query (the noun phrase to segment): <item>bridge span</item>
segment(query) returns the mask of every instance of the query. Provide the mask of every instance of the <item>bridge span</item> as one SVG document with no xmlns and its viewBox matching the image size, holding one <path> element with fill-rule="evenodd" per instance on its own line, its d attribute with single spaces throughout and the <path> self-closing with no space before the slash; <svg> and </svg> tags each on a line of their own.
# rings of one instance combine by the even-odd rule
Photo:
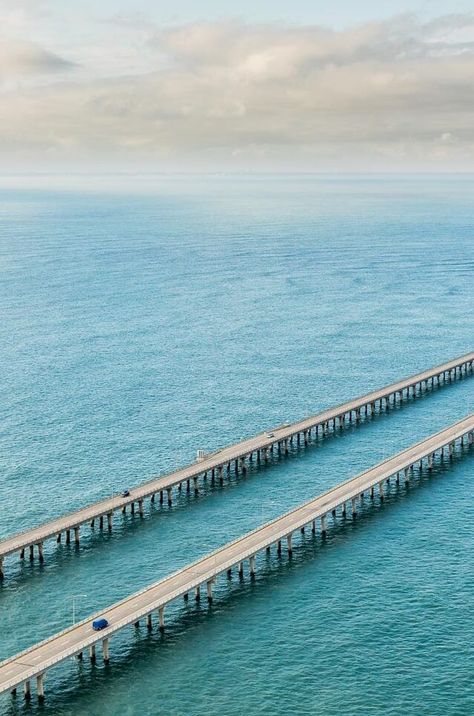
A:
<svg viewBox="0 0 474 716">
<path fill-rule="evenodd" d="M 292 510 L 235 540 L 219 549 L 104 610 L 0 663 L 0 693 L 11 690 L 14 694 L 19 686 L 23 685 L 25 697 L 31 698 L 31 681 L 35 678 L 39 700 L 44 699 L 44 676 L 47 670 L 73 656 L 82 658 L 85 651 L 89 652 L 90 659 L 95 662 L 97 645 L 102 646 L 103 659 L 106 664 L 110 660 L 109 646 L 111 637 L 118 631 L 145 618 L 148 628 L 152 630 L 155 614 L 159 630 L 165 627 L 165 607 L 178 598 L 188 599 L 191 592 L 199 600 L 203 587 L 209 602 L 213 600 L 213 585 L 220 574 L 230 576 L 235 567 L 243 577 L 244 563 L 248 563 L 249 576 L 255 575 L 257 554 L 274 546 L 281 555 L 282 543 L 286 543 L 287 551 L 291 554 L 294 536 L 308 528 L 315 534 L 318 528 L 323 535 L 328 528 L 327 519 L 332 515 L 335 519 L 338 511 L 344 518 L 350 511 L 352 518 L 356 515 L 359 504 L 364 498 L 375 499 L 376 492 L 382 501 L 390 480 L 410 482 L 415 465 L 421 470 L 432 470 L 435 460 L 452 459 L 456 451 L 461 455 L 472 446 L 474 431 L 474 414 L 435 434 Z M 92 630 L 92 620 L 104 617 L 109 624 L 102 632 Z"/>
<path fill-rule="evenodd" d="M 157 495 L 161 505 L 166 492 L 168 506 L 172 504 L 174 490 L 191 489 L 198 494 L 200 483 L 208 479 L 214 484 L 216 480 L 223 485 L 224 473 L 228 475 L 233 467 L 236 473 L 246 472 L 248 464 L 254 461 L 259 465 L 267 462 L 272 454 L 287 455 L 291 446 L 304 447 L 311 442 L 366 418 L 442 385 L 473 373 L 474 361 L 474 351 L 465 355 L 406 378 L 292 424 L 282 426 L 214 452 L 200 461 L 184 467 L 166 475 L 154 478 L 133 488 L 127 497 L 117 496 L 105 499 L 4 539 L 0 543 L 0 579 L 4 577 L 3 566 L 4 557 L 18 552 L 21 559 L 25 559 L 25 551 L 29 550 L 29 559 L 33 561 L 36 547 L 39 562 L 44 560 L 43 544 L 47 539 L 55 538 L 58 543 L 64 538 L 66 543 L 79 544 L 81 527 L 88 524 L 94 529 L 97 522 L 99 529 L 112 530 L 114 513 L 130 511 L 144 516 L 144 502 L 148 497 L 153 504 Z"/>
</svg>

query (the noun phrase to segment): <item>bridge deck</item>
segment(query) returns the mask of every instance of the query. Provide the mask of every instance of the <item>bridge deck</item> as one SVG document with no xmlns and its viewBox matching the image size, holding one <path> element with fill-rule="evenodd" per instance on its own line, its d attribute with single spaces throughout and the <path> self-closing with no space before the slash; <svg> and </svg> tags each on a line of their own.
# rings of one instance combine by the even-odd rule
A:
<svg viewBox="0 0 474 716">
<path fill-rule="evenodd" d="M 274 436 L 270 438 L 264 433 L 232 445 L 216 452 L 202 461 L 189 465 L 171 473 L 145 482 L 132 489 L 129 497 L 123 498 L 119 496 L 103 500 L 7 538 L 0 542 L 0 560 L 8 555 L 43 541 L 60 533 L 74 528 L 162 491 L 234 461 L 312 428 L 385 398 L 462 366 L 472 367 L 474 360 L 474 352 L 465 355 L 394 383 L 290 425 L 273 429 Z"/>
<path fill-rule="evenodd" d="M 0 664 L 0 692 L 8 690 L 42 673 L 52 666 L 98 642 L 127 626 L 163 607 L 180 596 L 205 583 L 212 583 L 216 576 L 246 559 L 251 558 L 258 552 L 286 537 L 302 527 L 327 514 L 376 485 L 382 486 L 385 480 L 426 458 L 468 434 L 471 442 L 474 429 L 474 413 L 466 418 L 332 489 L 223 547 L 101 612 L 5 661 Z M 92 631 L 92 620 L 101 616 L 106 617 L 110 626 L 99 633 Z"/>
</svg>

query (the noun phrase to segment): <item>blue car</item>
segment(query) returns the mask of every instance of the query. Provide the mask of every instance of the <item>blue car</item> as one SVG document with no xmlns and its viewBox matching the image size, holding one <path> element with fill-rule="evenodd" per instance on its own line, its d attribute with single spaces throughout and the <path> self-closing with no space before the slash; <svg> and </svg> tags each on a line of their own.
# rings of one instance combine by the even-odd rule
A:
<svg viewBox="0 0 474 716">
<path fill-rule="evenodd" d="M 109 626 L 109 622 L 104 618 L 100 618 L 93 621 L 92 626 L 93 630 L 98 631 L 102 630 Z"/>
</svg>

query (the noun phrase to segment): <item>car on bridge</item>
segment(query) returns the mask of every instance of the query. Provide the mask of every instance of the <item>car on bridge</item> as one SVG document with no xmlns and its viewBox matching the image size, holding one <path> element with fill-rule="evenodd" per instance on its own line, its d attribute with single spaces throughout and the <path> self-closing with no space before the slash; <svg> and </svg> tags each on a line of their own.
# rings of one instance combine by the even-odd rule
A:
<svg viewBox="0 0 474 716">
<path fill-rule="evenodd" d="M 93 621 L 92 626 L 93 630 L 98 631 L 100 631 L 104 629 L 109 626 L 109 623 L 107 619 L 104 618 L 100 618 Z"/>
</svg>

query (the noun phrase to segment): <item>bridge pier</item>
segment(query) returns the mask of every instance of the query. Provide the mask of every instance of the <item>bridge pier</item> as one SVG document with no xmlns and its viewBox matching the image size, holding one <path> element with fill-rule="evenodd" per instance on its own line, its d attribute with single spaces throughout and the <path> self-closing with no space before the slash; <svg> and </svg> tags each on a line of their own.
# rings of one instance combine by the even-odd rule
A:
<svg viewBox="0 0 474 716">
<path fill-rule="evenodd" d="M 104 664 L 108 664 L 110 661 L 109 643 L 109 639 L 110 638 L 106 637 L 102 640 L 103 658 Z"/>
<path fill-rule="evenodd" d="M 255 577 L 256 567 L 256 557 L 257 556 L 253 555 L 249 558 L 249 572 L 251 577 Z"/>
</svg>

